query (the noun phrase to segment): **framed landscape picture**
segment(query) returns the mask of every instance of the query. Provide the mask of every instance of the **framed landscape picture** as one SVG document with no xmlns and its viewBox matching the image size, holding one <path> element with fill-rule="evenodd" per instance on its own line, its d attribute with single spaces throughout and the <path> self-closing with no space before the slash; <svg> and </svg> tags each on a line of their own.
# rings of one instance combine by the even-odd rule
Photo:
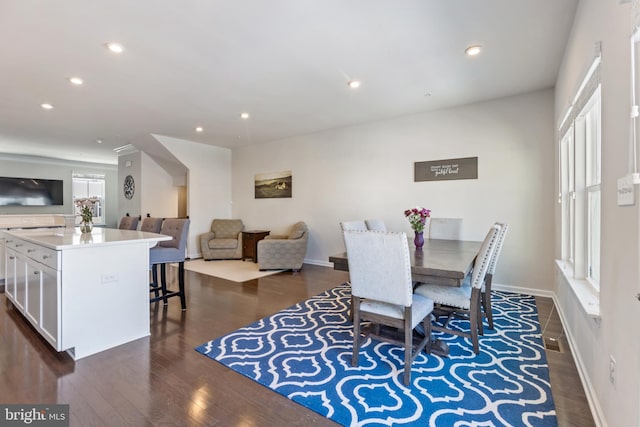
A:
<svg viewBox="0 0 640 427">
<path fill-rule="evenodd" d="M 272 198 L 292 198 L 292 172 L 289 170 L 277 172 L 257 174 L 254 176 L 255 184 L 255 199 Z"/>
</svg>

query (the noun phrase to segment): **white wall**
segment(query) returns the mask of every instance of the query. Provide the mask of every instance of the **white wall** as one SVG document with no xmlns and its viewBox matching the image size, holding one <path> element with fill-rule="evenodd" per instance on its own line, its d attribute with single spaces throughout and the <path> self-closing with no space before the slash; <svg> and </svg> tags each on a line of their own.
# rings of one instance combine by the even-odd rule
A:
<svg viewBox="0 0 640 427">
<path fill-rule="evenodd" d="M 178 216 L 178 201 L 179 187 L 174 185 L 173 177 L 160 166 L 150 157 L 144 153 L 141 154 L 142 170 L 141 207 L 140 214 L 144 217 L 149 213 L 152 217 L 167 218 L 174 218 Z"/>
<path fill-rule="evenodd" d="M 142 181 L 142 154 L 140 151 L 123 155 L 118 157 L 118 219 L 116 225 L 119 224 L 120 219 L 128 213 L 131 216 L 139 216 L 141 212 L 143 179 Z M 132 199 L 127 199 L 124 195 L 124 184 L 125 178 L 130 175 L 134 179 L 135 187 Z"/>
<path fill-rule="evenodd" d="M 573 28 L 556 86 L 556 122 L 559 122 L 593 59 L 595 42 L 602 41 L 601 83 L 602 87 L 602 198 L 601 281 L 600 301 L 601 321 L 600 326 L 585 315 L 574 294 L 557 274 L 555 286 L 561 313 L 568 321 L 568 334 L 573 337 L 576 352 L 597 411 L 598 423 L 611 426 L 640 426 L 639 404 L 640 364 L 640 346 L 637 334 L 637 326 L 640 322 L 640 305 L 634 297 L 639 290 L 640 276 L 638 271 L 639 249 L 639 217 L 638 204 L 630 207 L 618 207 L 616 200 L 616 180 L 626 174 L 629 159 L 630 63 L 631 7 L 616 0 L 582 0 L 578 8 Z M 616 386 L 609 383 L 609 358 L 612 354 L 617 362 Z M 556 208 L 556 229 L 559 233 L 560 214 Z M 560 253 L 559 243 L 555 245 L 556 254 Z"/>
<path fill-rule="evenodd" d="M 231 218 L 231 151 L 227 149 L 159 135 L 153 136 L 164 146 L 183 164 L 188 168 L 187 185 L 187 213 L 191 220 L 187 252 L 187 256 L 192 258 L 201 257 L 199 239 L 200 234 L 210 231 L 211 221 L 215 218 Z"/>
<path fill-rule="evenodd" d="M 299 220 L 305 221 L 311 230 L 307 261 L 327 265 L 330 254 L 345 251 L 338 222 L 351 219 L 382 218 L 391 230 L 412 232 L 402 212 L 406 209 L 418 205 L 430 208 L 434 217 L 464 217 L 464 239 L 481 240 L 492 223 L 497 220 L 509 222 L 511 226 L 496 277 L 497 283 L 549 291 L 553 280 L 553 204 L 554 200 L 553 125 L 553 94 L 551 89 L 452 109 L 420 114 L 293 138 L 269 144 L 233 149 L 233 216 L 243 220 L 246 228 L 268 229 L 280 233 Z M 413 182 L 414 161 L 478 156 L 479 180 Z M 293 170 L 293 197 L 289 199 L 254 199 L 254 174 Z"/>
<path fill-rule="evenodd" d="M 72 173 L 104 173 L 106 177 L 106 193 L 105 197 L 106 227 L 113 227 L 118 219 L 117 167 L 114 165 L 77 162 L 46 158 L 0 154 L 0 176 L 29 177 L 45 179 L 63 179 L 63 195 L 64 201 L 62 206 L 0 206 L 0 214 L 8 215 L 15 214 L 74 214 L 72 199 Z"/>
</svg>

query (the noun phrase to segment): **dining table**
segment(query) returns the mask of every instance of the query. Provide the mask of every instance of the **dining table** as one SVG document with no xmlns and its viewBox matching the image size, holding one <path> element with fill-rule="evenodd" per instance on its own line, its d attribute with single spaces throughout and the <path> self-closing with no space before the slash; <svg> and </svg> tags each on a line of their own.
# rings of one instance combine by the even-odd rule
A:
<svg viewBox="0 0 640 427">
<path fill-rule="evenodd" d="M 470 241 L 435 239 L 426 239 L 422 248 L 418 249 L 413 245 L 412 240 L 408 242 L 410 251 L 412 278 L 414 282 L 426 283 L 453 286 L 460 286 L 464 279 L 471 272 L 476 257 L 482 245 L 482 241 Z M 348 260 L 347 253 L 343 252 L 329 257 L 329 261 L 332 262 L 335 270 L 348 271 Z"/>
</svg>

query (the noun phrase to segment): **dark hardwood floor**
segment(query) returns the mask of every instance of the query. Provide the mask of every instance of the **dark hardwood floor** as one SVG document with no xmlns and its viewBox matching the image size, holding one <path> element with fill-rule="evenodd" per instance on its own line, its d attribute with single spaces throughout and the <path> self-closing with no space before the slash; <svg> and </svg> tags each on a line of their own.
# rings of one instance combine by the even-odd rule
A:
<svg viewBox="0 0 640 427">
<path fill-rule="evenodd" d="M 347 281 L 347 273 L 324 267 L 305 265 L 299 274 L 287 272 L 240 284 L 210 277 L 187 271 L 187 311 L 181 313 L 179 299 L 171 299 L 167 308 L 158 303 L 151 304 L 151 336 L 74 362 L 65 354 L 56 354 L 2 295 L 3 304 L 0 310 L 0 403 L 70 403 L 71 426 L 287 426 L 336 425 L 329 420 L 195 352 L 194 347 Z M 589 426 L 594 424 L 574 363 L 565 340 L 563 352 L 547 352 L 550 367 L 552 388 L 560 426 Z M 541 325 L 547 326 L 544 334 L 562 339 L 561 327 L 551 299 L 537 298 Z M 113 306 L 113 316 L 118 316 L 119 308 Z"/>
</svg>

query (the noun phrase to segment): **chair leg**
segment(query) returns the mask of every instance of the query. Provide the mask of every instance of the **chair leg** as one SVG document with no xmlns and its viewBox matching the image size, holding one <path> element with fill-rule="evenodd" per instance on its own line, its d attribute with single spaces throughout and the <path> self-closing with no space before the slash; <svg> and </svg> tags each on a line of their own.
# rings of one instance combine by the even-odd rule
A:
<svg viewBox="0 0 640 427">
<path fill-rule="evenodd" d="M 484 335 L 484 331 L 483 318 L 481 302 L 481 295 L 479 291 L 477 298 L 477 311 L 476 313 L 478 329 L 479 335 Z"/>
<path fill-rule="evenodd" d="M 492 274 L 487 274 L 485 277 L 485 291 L 483 294 L 483 304 L 484 312 L 487 318 L 489 327 L 490 329 L 494 329 L 492 309 L 491 294 Z"/>
<path fill-rule="evenodd" d="M 152 280 L 151 287 L 152 285 L 152 290 L 154 293 L 154 298 L 158 298 L 159 294 L 158 274 L 157 269 L 157 264 L 153 264 L 151 268 L 152 268 Z"/>
<path fill-rule="evenodd" d="M 166 264 L 164 263 L 160 265 L 161 279 L 161 286 L 163 303 L 164 305 L 168 305 L 167 295 L 166 278 Z"/>
<path fill-rule="evenodd" d="M 404 351 L 405 351 L 404 377 L 403 381 L 405 386 L 409 386 L 411 380 L 411 376 L 413 353 L 413 331 L 411 327 L 412 322 L 411 315 L 411 307 L 404 307 L 404 319 L 405 347 Z"/>
<path fill-rule="evenodd" d="M 480 310 L 479 303 L 479 295 L 480 289 L 476 288 L 472 289 L 472 294 L 470 304 L 470 311 L 469 315 L 470 327 L 470 332 L 473 349 L 475 354 L 479 354 L 479 340 L 478 336 L 480 327 L 482 322 L 478 322 L 478 311 Z"/>
<path fill-rule="evenodd" d="M 360 333 L 360 315 L 359 311 L 360 301 L 358 297 L 352 297 L 352 307 L 351 307 L 353 319 L 353 341 L 352 366 L 358 366 L 359 351 Z"/>
<path fill-rule="evenodd" d="M 179 263 L 178 275 L 179 285 L 179 289 L 181 304 L 182 311 L 186 311 L 186 298 L 185 291 L 184 276 L 185 274 L 184 261 L 180 262 Z"/>
</svg>

